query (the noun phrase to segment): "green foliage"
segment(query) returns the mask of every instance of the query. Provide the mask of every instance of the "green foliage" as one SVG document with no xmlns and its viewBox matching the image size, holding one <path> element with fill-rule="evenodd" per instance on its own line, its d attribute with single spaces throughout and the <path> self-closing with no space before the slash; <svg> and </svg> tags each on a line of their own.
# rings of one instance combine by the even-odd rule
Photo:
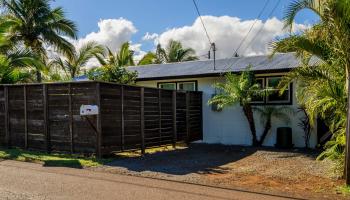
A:
<svg viewBox="0 0 350 200">
<path fill-rule="evenodd" d="M 239 75 L 235 75 L 231 73 L 227 73 L 225 76 L 225 83 L 217 83 L 213 86 L 223 93 L 218 94 L 209 100 L 209 104 L 217 104 L 221 108 L 237 104 L 241 104 L 243 106 L 250 105 L 253 97 L 265 95 L 265 91 L 261 89 L 261 86 L 255 81 L 255 77 L 254 73 L 249 69 L 252 67 L 248 67 L 243 73 Z"/>
<path fill-rule="evenodd" d="M 37 69 L 41 69 L 46 68 L 31 51 L 24 49 L 20 49 L 15 47 L 10 43 L 4 39 L 1 39 L 5 36 L 0 36 L 0 52 L 1 50 L 0 57 L 0 83 L 5 84 L 11 84 L 21 82 L 27 82 L 31 81 L 31 74 L 30 70 L 33 66 Z"/>
<path fill-rule="evenodd" d="M 123 84 L 133 84 L 137 77 L 137 72 L 132 72 L 127 70 L 124 66 L 129 66 L 134 65 L 133 56 L 133 52 L 129 48 L 129 43 L 124 43 L 121 47 L 119 52 L 113 53 L 109 48 L 107 56 L 103 57 L 97 57 L 99 61 L 102 66 L 97 68 L 91 69 L 88 73 L 88 78 L 91 80 L 96 80 L 109 82 L 113 82 Z"/>
<path fill-rule="evenodd" d="M 137 77 L 137 72 L 133 72 L 129 71 L 124 67 L 123 66 L 111 65 L 104 65 L 104 66 L 97 68 L 91 69 L 88 73 L 88 78 L 91 80 L 96 80 L 100 81 L 113 82 L 123 84 L 134 84 Z"/>
<path fill-rule="evenodd" d="M 291 29 L 295 18 L 298 13 L 305 9 L 311 10 L 320 17 L 321 21 L 310 29 L 299 35 L 295 35 L 278 41 L 273 44 L 274 52 L 296 52 L 298 56 L 304 61 L 302 66 L 289 73 L 280 84 L 281 91 L 283 91 L 291 81 L 296 81 L 298 86 L 297 93 L 297 99 L 300 104 L 305 106 L 306 111 L 312 125 L 317 117 L 323 118 L 333 134 L 332 140 L 327 143 L 325 147 L 325 151 L 319 156 L 319 159 L 327 158 L 339 161 L 339 168 L 343 169 L 344 159 L 345 133 L 347 117 L 348 86 L 347 82 L 350 75 L 350 0 L 327 0 L 323 1 L 315 0 L 296 0 L 287 8 L 284 19 L 286 28 Z M 311 62 L 313 57 L 317 57 L 320 61 L 316 63 Z"/>
<path fill-rule="evenodd" d="M 252 137 L 252 145 L 255 146 L 260 145 L 257 138 L 255 125 L 252 107 L 250 103 L 254 97 L 263 96 L 266 94 L 266 90 L 262 89 L 260 85 L 256 83 L 255 77 L 254 73 L 250 69 L 250 65 L 246 70 L 239 75 L 235 75 L 228 72 L 225 76 L 226 81 L 223 83 L 217 83 L 213 86 L 218 89 L 222 93 L 216 95 L 207 102 L 210 104 L 217 104 L 218 108 L 222 108 L 238 104 L 240 104 L 242 107 L 250 128 Z"/>
<path fill-rule="evenodd" d="M 46 166 L 51 166 L 70 167 L 79 168 L 88 167 L 92 167 L 101 165 L 110 161 L 109 159 L 97 159 L 93 157 L 88 158 L 77 155 L 54 154 L 49 154 L 41 152 L 29 151 L 18 149 L 0 149 L 0 159 L 8 159 L 20 161 L 31 162 L 37 162 L 42 163 Z"/>
<path fill-rule="evenodd" d="M 0 18 L 0 27 L 5 27 L 6 31 L 5 32 L 11 42 L 21 45 L 23 44 L 37 54 L 38 57 L 43 61 L 46 57 L 46 52 L 44 45 L 52 46 L 60 52 L 65 54 L 72 55 L 73 50 L 73 46 L 64 36 L 72 38 L 76 38 L 77 29 L 75 24 L 71 21 L 65 18 L 64 10 L 61 7 L 51 8 L 49 0 L 1 0 L 0 2 L 3 8 Z M 40 69 L 37 69 L 37 81 L 41 81 Z"/>
<path fill-rule="evenodd" d="M 100 45 L 98 45 L 94 42 L 88 42 L 88 43 L 82 46 L 78 51 L 74 50 L 71 56 L 67 55 L 66 58 L 58 57 L 54 58 L 49 65 L 51 66 L 55 66 L 62 69 L 67 75 L 69 77 L 72 79 L 76 77 L 81 74 L 81 70 L 86 67 L 87 62 L 91 59 L 94 58 L 98 58 L 104 55 L 104 47 Z"/>
<path fill-rule="evenodd" d="M 184 48 L 180 42 L 178 41 L 170 40 L 165 49 L 159 44 L 157 45 L 156 52 L 154 53 L 150 52 L 145 55 L 140 61 L 138 65 L 157 64 L 165 63 L 182 62 L 189 61 L 198 60 L 198 56 L 195 56 L 195 51 L 191 48 Z"/>
<path fill-rule="evenodd" d="M 149 52 L 144 56 L 143 57 L 140 61 L 139 61 L 137 65 L 143 65 L 156 64 L 160 64 L 160 62 L 157 57 L 157 54 L 153 53 L 154 52 Z"/>
</svg>

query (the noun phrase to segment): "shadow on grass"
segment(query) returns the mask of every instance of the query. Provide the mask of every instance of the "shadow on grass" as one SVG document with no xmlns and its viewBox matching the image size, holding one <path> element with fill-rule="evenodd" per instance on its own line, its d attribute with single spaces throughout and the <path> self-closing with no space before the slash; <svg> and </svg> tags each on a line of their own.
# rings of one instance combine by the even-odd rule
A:
<svg viewBox="0 0 350 200">
<path fill-rule="evenodd" d="M 3 149 L 3 147 L 0 151 L 0 159 L 6 159 L 13 160 L 43 164 L 43 166 L 48 167 L 63 167 L 78 168 L 80 169 L 84 167 L 98 166 L 111 161 L 110 159 L 97 159 L 94 157 L 86 157 L 80 155 L 60 154 L 53 153 L 51 154 L 42 152 L 22 150 L 17 148 Z"/>
<path fill-rule="evenodd" d="M 43 166 L 48 167 L 66 167 L 82 169 L 83 167 L 81 163 L 77 160 L 73 159 L 69 160 L 48 160 L 44 161 L 44 162 Z"/>
</svg>

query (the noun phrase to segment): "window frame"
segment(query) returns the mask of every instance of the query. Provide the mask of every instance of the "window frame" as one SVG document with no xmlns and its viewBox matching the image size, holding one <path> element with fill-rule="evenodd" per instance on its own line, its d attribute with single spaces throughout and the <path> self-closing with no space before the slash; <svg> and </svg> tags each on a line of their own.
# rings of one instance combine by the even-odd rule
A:
<svg viewBox="0 0 350 200">
<path fill-rule="evenodd" d="M 158 83 L 157 88 L 162 89 L 172 90 L 173 89 L 161 88 L 161 85 L 166 84 L 174 84 L 175 86 L 175 90 L 177 90 L 177 84 L 172 82 L 164 82 L 162 83 Z"/>
<path fill-rule="evenodd" d="M 187 81 L 173 81 L 161 82 L 157 82 L 157 88 L 161 89 L 163 88 L 160 88 L 160 85 L 163 84 L 171 83 L 175 84 L 175 90 L 177 90 L 178 92 L 179 88 L 178 84 L 181 83 L 194 83 L 195 89 L 194 91 L 198 91 L 198 81 L 196 80 L 187 80 L 189 81 L 185 80 Z M 187 91 L 185 90 L 180 90 L 183 91 Z"/>
<path fill-rule="evenodd" d="M 264 97 L 264 101 L 262 102 L 251 102 L 251 105 L 257 106 L 272 105 L 293 105 L 293 83 L 290 83 L 288 87 L 288 90 L 290 91 L 285 91 L 289 93 L 289 100 L 287 101 L 281 101 L 269 102 L 268 99 L 268 95 L 265 95 Z M 269 76 L 257 76 L 256 79 L 263 79 L 264 86 L 262 87 L 265 88 L 266 88 L 268 84 L 268 78 L 274 78 L 278 77 L 283 78 L 283 75 L 273 75 Z"/>
<path fill-rule="evenodd" d="M 263 98 L 262 101 L 251 101 L 251 104 L 265 104 L 265 100 L 266 102 L 265 97 L 266 96 L 261 97 Z M 255 80 L 262 80 L 262 90 L 265 86 L 265 81 L 266 83 L 265 77 L 256 77 Z"/>
<path fill-rule="evenodd" d="M 290 83 L 288 86 L 288 89 L 285 90 L 285 92 L 289 93 L 288 98 L 288 100 L 284 100 L 270 101 L 269 99 L 269 95 L 266 95 L 266 103 L 273 104 L 289 103 L 291 100 L 291 95 L 289 91 L 291 87 Z M 273 76 L 275 77 L 268 77 L 264 78 L 266 79 L 266 84 L 265 84 L 268 89 L 269 87 L 269 79 L 275 78 L 279 78 L 282 79 L 282 77 L 280 76 L 276 77 L 278 76 Z M 277 88 L 276 90 L 278 90 Z"/>
</svg>

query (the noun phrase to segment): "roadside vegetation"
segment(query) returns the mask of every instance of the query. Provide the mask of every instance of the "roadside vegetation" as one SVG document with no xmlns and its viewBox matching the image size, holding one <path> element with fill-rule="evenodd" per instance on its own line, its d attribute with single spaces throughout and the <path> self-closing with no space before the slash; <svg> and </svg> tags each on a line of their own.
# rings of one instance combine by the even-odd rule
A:
<svg viewBox="0 0 350 200">
<path fill-rule="evenodd" d="M 31 151 L 27 151 L 16 148 L 10 149 L 0 149 L 0 159 L 5 159 L 21 161 L 27 162 L 40 163 L 45 166 L 68 167 L 76 168 L 93 167 L 99 166 L 111 161 L 111 159 L 98 159 L 94 157 L 90 157 L 74 155 L 64 154 L 50 153 L 50 154 L 42 152 Z"/>
</svg>

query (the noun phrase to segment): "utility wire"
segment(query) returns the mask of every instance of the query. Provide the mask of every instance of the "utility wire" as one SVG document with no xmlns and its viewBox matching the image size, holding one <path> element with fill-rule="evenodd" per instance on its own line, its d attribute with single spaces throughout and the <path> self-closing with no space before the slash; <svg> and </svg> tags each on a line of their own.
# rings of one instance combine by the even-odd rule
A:
<svg viewBox="0 0 350 200">
<path fill-rule="evenodd" d="M 260 34 L 265 26 L 266 25 L 266 21 L 259 30 L 248 44 L 244 50 L 242 52 L 242 56 L 245 53 L 248 48 L 255 40 L 258 35 L 260 35 Z M 270 13 L 269 12 L 268 18 L 272 18 L 271 17 L 279 5 L 281 1 L 282 0 L 278 0 L 278 1 Z"/>
<path fill-rule="evenodd" d="M 237 54 L 239 49 L 248 36 L 251 31 L 258 20 L 262 15 L 264 11 L 269 3 L 270 0 L 267 0 L 261 11 L 258 16 L 255 20 L 248 32 L 244 38 L 241 42 L 237 49 L 236 49 L 230 58 L 229 57 L 227 64 L 226 62 L 226 67 L 224 68 L 223 73 L 226 71 L 233 65 L 237 62 L 238 62 L 239 59 L 235 59 L 234 62 L 230 62 L 230 59 L 236 56 Z M 279 4 L 281 0 L 279 0 L 276 5 L 273 9 L 273 10 L 270 14 L 276 9 Z M 261 32 L 262 28 L 259 28 L 261 29 L 257 32 Z M 244 51 L 249 47 L 247 45 Z M 250 45 L 251 41 L 248 45 Z M 258 35 L 253 36 L 255 37 Z"/>
<path fill-rule="evenodd" d="M 269 3 L 270 0 L 267 0 L 264 5 L 262 9 L 255 20 L 254 21 L 252 25 L 249 30 L 245 36 L 241 41 L 239 45 L 235 50 L 231 57 L 231 58 L 235 56 L 238 52 L 238 51 L 241 47 L 245 41 L 248 37 L 250 33 L 260 17 L 261 17 L 266 8 Z"/>
<path fill-rule="evenodd" d="M 209 42 L 210 47 L 211 49 L 212 42 L 210 38 L 207 30 L 201 15 L 197 4 L 196 1 L 197 0 L 192 0 L 196 10 L 201 22 L 204 29 L 206 35 Z"/>
</svg>

